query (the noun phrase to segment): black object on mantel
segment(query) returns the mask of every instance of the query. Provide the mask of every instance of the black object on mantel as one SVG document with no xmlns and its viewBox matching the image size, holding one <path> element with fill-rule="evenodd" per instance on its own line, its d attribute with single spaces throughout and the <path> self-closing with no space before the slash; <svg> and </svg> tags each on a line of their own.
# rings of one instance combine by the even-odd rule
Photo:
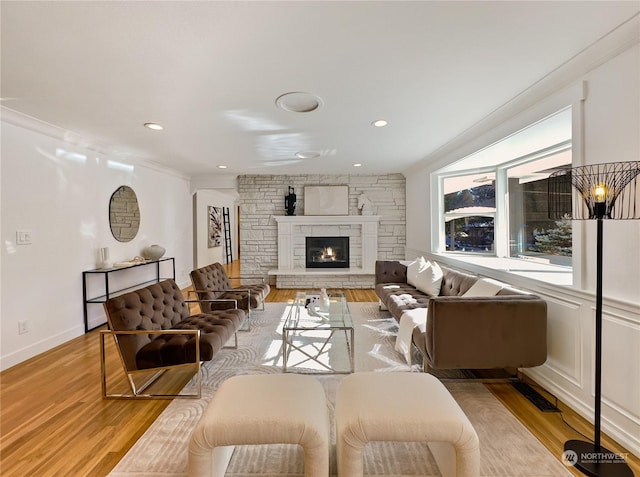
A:
<svg viewBox="0 0 640 477">
<path fill-rule="evenodd" d="M 569 465 L 573 465 L 581 472 L 591 477 L 635 477 L 624 456 L 609 450 L 601 445 L 601 386 L 602 364 L 603 252 L 603 220 L 621 220 L 640 219 L 640 210 L 637 206 L 638 200 L 638 178 L 640 174 L 640 161 L 632 161 L 581 166 L 559 170 L 551 174 L 548 183 L 548 193 L 549 214 L 551 218 L 569 218 L 579 220 L 597 220 L 597 228 L 595 347 L 595 364 L 594 441 L 568 440 L 564 445 L 563 461 Z"/>
<path fill-rule="evenodd" d="M 295 216 L 296 199 L 296 195 L 293 187 L 289 186 L 288 190 L 288 194 L 285 198 L 285 208 L 288 216 Z"/>
</svg>

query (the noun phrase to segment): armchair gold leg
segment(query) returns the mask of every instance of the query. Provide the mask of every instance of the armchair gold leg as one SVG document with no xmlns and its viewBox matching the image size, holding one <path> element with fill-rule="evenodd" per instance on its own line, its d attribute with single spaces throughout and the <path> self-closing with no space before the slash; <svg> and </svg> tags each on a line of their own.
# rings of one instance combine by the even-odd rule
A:
<svg viewBox="0 0 640 477">
<path fill-rule="evenodd" d="M 137 386 L 133 378 L 136 373 L 130 373 L 123 369 L 131 389 L 131 393 L 109 393 L 107 387 L 107 374 L 106 353 L 104 337 L 110 333 L 101 331 L 100 336 L 101 381 L 102 395 L 102 399 L 186 399 L 193 398 L 197 399 L 201 398 L 202 388 L 202 376 L 201 369 L 202 363 L 198 360 L 195 374 L 196 380 L 196 392 L 187 394 L 175 394 L 171 393 L 165 394 L 157 394 L 145 393 L 144 391 L 161 377 L 169 369 L 161 369 L 156 372 L 140 386 Z M 196 365 L 196 363 L 189 363 L 181 367 Z M 196 355 L 199 357 L 199 348 Z M 237 345 L 237 336 L 236 338 L 236 347 Z"/>
</svg>

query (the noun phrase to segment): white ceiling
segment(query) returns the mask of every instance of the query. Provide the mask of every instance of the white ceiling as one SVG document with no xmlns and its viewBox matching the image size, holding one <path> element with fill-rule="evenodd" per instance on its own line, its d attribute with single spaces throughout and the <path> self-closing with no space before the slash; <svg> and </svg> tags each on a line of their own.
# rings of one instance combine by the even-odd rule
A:
<svg viewBox="0 0 640 477">
<path fill-rule="evenodd" d="M 150 161 L 189 175 L 222 174 L 217 165 L 227 165 L 226 174 L 357 173 L 383 173 L 404 171 L 490 114 L 638 12 L 639 1 L 461 2 L 267 2 L 178 2 L 57 2 L 1 1 L 1 105 L 82 136 L 90 144 L 126 162 Z M 321 97 L 324 105 L 312 113 L 291 113 L 276 108 L 274 99 L 289 91 L 310 92 Z M 324 153 L 319 159 L 298 160 L 293 154 L 310 150 Z M 157 133 L 141 126 L 147 121 L 163 124 L 165 130 Z M 386 128 L 373 128 L 370 123 L 382 117 L 390 122 Z M 352 163 L 364 164 L 355 170 Z"/>
</svg>

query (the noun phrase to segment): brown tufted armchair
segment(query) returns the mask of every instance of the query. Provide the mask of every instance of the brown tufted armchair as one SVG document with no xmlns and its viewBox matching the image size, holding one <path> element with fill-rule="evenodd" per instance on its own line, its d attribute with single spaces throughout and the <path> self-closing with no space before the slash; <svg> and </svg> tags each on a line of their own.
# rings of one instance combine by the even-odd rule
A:
<svg viewBox="0 0 640 477">
<path fill-rule="evenodd" d="M 239 309 L 244 310 L 249 316 L 252 309 L 264 308 L 264 301 L 270 291 L 270 286 L 265 281 L 263 276 L 251 276 L 229 277 L 221 263 L 216 263 L 191 271 L 190 275 L 194 290 L 200 302 L 201 311 L 225 309 L 229 300 L 235 300 Z M 231 286 L 231 279 L 241 279 L 243 285 L 236 287 Z"/>
<path fill-rule="evenodd" d="M 201 390 L 200 371 L 200 362 L 211 360 L 233 335 L 237 346 L 236 331 L 241 327 L 246 314 L 232 303 L 233 308 L 207 312 L 191 315 L 187 301 L 174 280 L 170 279 L 108 299 L 104 304 L 109 330 L 101 330 L 102 398 L 167 397 L 200 397 Z M 155 381 L 164 370 L 187 365 L 197 367 L 198 394 L 184 395 L 157 395 L 143 394 L 146 388 Z M 113 337 L 133 394 L 107 394 L 104 338 L 107 334 Z M 154 371 L 158 371 L 143 386 L 137 386 L 134 380 L 136 374 Z"/>
</svg>

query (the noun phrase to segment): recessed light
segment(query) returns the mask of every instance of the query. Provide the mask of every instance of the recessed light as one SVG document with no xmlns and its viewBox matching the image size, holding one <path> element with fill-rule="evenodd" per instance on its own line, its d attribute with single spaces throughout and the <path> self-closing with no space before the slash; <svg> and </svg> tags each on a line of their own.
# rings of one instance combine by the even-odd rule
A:
<svg viewBox="0 0 640 477">
<path fill-rule="evenodd" d="M 373 121 L 371 124 L 376 127 L 384 127 L 388 125 L 388 123 L 386 120 L 380 119 L 379 120 Z"/>
<path fill-rule="evenodd" d="M 225 165 L 218 165 L 217 167 L 220 169 L 227 169 L 227 166 Z"/>
<path fill-rule="evenodd" d="M 300 159 L 312 159 L 320 157 L 320 153 L 316 151 L 300 151 L 295 153 L 295 156 Z"/>
<path fill-rule="evenodd" d="M 282 109 L 286 111 L 292 112 L 305 113 L 314 111 L 320 107 L 323 104 L 321 98 L 310 93 L 302 92 L 288 92 L 276 98 L 275 104 Z"/>
<path fill-rule="evenodd" d="M 160 124 L 154 123 L 144 123 L 144 126 L 150 129 L 155 130 L 163 130 L 164 128 Z"/>
<path fill-rule="evenodd" d="M 353 167 L 360 167 L 363 165 L 360 163 L 357 163 L 353 164 Z"/>
</svg>

